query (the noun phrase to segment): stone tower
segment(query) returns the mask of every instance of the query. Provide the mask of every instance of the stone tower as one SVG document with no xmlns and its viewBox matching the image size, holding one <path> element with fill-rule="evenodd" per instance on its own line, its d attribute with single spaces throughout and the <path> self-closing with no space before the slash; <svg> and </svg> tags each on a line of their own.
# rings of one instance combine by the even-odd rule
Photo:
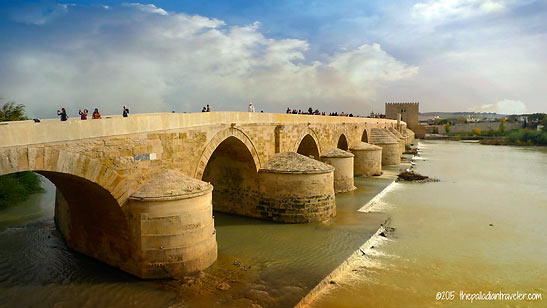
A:
<svg viewBox="0 0 547 308">
<path fill-rule="evenodd" d="M 408 128 L 415 132 L 416 137 L 424 137 L 425 133 L 425 129 L 419 122 L 419 102 L 404 102 L 400 103 L 385 103 L 385 114 L 386 118 L 391 119 L 397 120 L 398 114 L 401 114 L 401 120 L 407 123 Z"/>
</svg>

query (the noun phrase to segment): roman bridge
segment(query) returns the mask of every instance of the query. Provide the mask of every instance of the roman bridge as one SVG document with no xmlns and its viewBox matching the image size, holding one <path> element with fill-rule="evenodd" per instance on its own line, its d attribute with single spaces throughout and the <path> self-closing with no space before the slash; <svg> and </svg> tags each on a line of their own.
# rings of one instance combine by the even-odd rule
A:
<svg viewBox="0 0 547 308">
<path fill-rule="evenodd" d="M 354 166 L 356 174 L 368 175 L 381 173 L 380 164 L 396 164 L 401 155 L 400 148 L 413 140 L 413 133 L 405 127 L 407 123 L 384 119 L 236 112 L 212 112 L 208 113 L 174 113 L 136 114 L 129 117 L 107 116 L 99 120 L 70 119 L 64 122 L 56 120 L 0 122 L 0 175 L 29 171 L 40 173 L 54 183 L 57 189 L 55 211 L 56 224 L 71 248 L 142 278 L 159 278 L 204 269 L 216 260 L 217 248 L 212 210 L 289 223 L 322 221 L 335 215 L 334 190 L 338 184 L 341 191 L 352 190 Z"/>
</svg>

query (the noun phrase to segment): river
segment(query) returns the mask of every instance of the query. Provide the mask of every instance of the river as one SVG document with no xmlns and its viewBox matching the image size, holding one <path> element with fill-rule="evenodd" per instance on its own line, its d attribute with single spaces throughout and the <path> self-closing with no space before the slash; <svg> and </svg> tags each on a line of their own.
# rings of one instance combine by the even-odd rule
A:
<svg viewBox="0 0 547 308">
<path fill-rule="evenodd" d="M 247 307 L 259 305 L 263 307 L 292 307 L 333 269 L 345 260 L 355 249 L 369 238 L 388 217 L 382 213 L 361 213 L 356 210 L 381 191 L 391 181 L 384 178 L 356 178 L 357 190 L 337 196 L 337 217 L 327 222 L 307 224 L 282 224 L 214 212 L 219 255 L 218 261 L 201 275 L 183 277 L 174 281 L 142 281 L 123 272 L 68 249 L 60 235 L 56 230 L 53 218 L 54 210 L 55 186 L 44 178 L 46 193 L 33 195 L 28 201 L 0 210 L 0 307 L 172 307 Z M 219 290 L 216 286 L 223 282 L 229 284 L 230 290 Z"/>
<path fill-rule="evenodd" d="M 536 148 L 498 147 L 452 142 L 421 142 L 423 160 L 417 160 L 416 168 L 420 172 L 441 179 L 438 183 L 412 184 L 396 183 L 368 213 L 358 212 L 360 208 L 389 184 L 390 180 L 383 178 L 356 178 L 357 191 L 337 195 L 337 217 L 328 222 L 300 225 L 286 225 L 218 213 L 214 213 L 220 259 L 202 275 L 185 277 L 178 281 L 143 281 L 68 249 L 55 229 L 53 220 L 55 187 L 45 179 L 46 193 L 34 195 L 30 200 L 0 211 L 0 307 L 252 307 L 291 307 L 371 236 L 389 215 L 396 230 L 391 238 L 374 238 L 374 249 L 367 249 L 367 255 L 349 268 L 312 305 L 316 307 L 397 307 L 462 306 L 458 300 L 435 301 L 436 293 L 442 291 L 499 291 L 544 292 L 546 265 L 547 171 L 547 149 Z M 231 288 L 225 291 L 214 288 L 218 282 L 227 282 Z M 525 306 L 544 307 L 544 301 L 525 302 Z M 474 302 L 477 307 L 493 307 L 492 303 Z M 516 307 L 523 303 L 507 304 Z"/>
<path fill-rule="evenodd" d="M 373 249 L 347 269 L 336 285 L 331 287 L 313 303 L 313 307 L 547 307 L 547 206 L 547 148 L 531 147 L 488 146 L 473 143 L 442 141 L 421 141 L 422 154 L 415 166 L 417 172 L 440 179 L 438 183 L 395 183 L 393 187 L 371 210 L 387 213 L 395 230 L 394 237 L 377 239 Z M 540 293 L 543 300 L 476 300 L 471 303 L 469 294 L 480 293 Z"/>
</svg>

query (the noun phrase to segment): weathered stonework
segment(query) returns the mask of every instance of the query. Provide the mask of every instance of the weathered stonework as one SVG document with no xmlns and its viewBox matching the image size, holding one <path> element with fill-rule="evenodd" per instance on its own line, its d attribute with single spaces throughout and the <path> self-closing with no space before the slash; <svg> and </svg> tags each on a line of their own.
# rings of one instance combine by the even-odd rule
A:
<svg viewBox="0 0 547 308">
<path fill-rule="evenodd" d="M 354 156 L 352 153 L 336 148 L 331 147 L 326 149 L 323 153 L 321 157 L 321 161 L 335 168 L 334 173 L 334 188 L 336 193 L 343 192 L 351 191 L 355 189 L 354 182 Z"/>
<path fill-rule="evenodd" d="M 68 241 L 71 248 L 129 272 L 146 277 L 168 277 L 177 267 L 187 271 L 194 267 L 178 257 L 185 253 L 174 248 L 168 254 L 161 250 L 142 251 L 142 234 L 135 226 L 136 221 L 147 222 L 146 213 L 153 216 L 163 206 L 150 200 L 145 202 L 129 198 L 167 168 L 193 178 L 210 182 L 215 186 L 212 195 L 203 194 L 190 203 L 189 198 L 169 203 L 174 216 L 185 217 L 182 213 L 189 203 L 200 204 L 213 203 L 214 209 L 236 214 L 275 220 L 279 217 L 292 215 L 291 222 L 321 221 L 335 214 L 334 202 L 333 173 L 293 174 L 290 180 L 297 182 L 305 178 L 313 179 L 311 187 L 313 194 L 297 195 L 296 202 L 285 199 L 288 203 L 277 208 L 271 206 L 277 199 L 274 192 L 260 196 L 267 183 L 274 183 L 287 174 L 269 174 L 259 177 L 259 171 L 276 153 L 300 151 L 319 158 L 331 147 L 351 147 L 365 139 L 373 139 L 372 130 L 395 125 L 396 121 L 382 119 L 236 112 L 214 112 L 187 114 L 138 114 L 123 118 L 119 116 L 106 116 L 101 120 L 81 120 L 73 118 L 63 122 L 56 120 L 5 122 L 0 127 L 0 175 L 24 171 L 37 171 L 52 181 L 58 189 L 56 216 L 57 225 Z M 197 268 L 211 260 L 196 262 Z M 264 214 L 267 206 L 271 209 L 271 216 Z M 172 221 L 165 218 L 164 223 L 169 225 Z M 401 122 L 402 129 L 406 129 L 406 123 Z M 153 263 L 155 269 L 147 268 Z"/>
<path fill-rule="evenodd" d="M 406 128 L 403 130 L 407 133 L 408 137 L 408 143 L 411 144 L 413 143 L 415 139 L 415 135 L 413 131 L 407 128 Z"/>
<path fill-rule="evenodd" d="M 384 129 L 378 128 L 371 129 L 371 134 L 370 139 L 372 144 L 382 147 L 382 165 L 396 165 L 400 164 L 401 160 L 401 149 L 398 140 L 394 136 Z"/>
<path fill-rule="evenodd" d="M 259 171 L 259 185 L 260 201 L 258 207 L 258 213 L 265 219 L 287 223 L 306 223 L 327 220 L 336 214 L 335 200 L 333 180 L 334 180 L 333 167 L 315 160 L 293 152 L 285 152 L 274 155 Z"/>
<path fill-rule="evenodd" d="M 212 191 L 213 187 L 209 184 L 192 178 L 170 169 L 162 172 L 144 185 L 130 197 L 127 211 L 127 215 L 131 231 L 135 238 L 133 260 L 136 264 L 134 274 L 143 278 L 159 278 L 179 276 L 205 269 L 215 262 L 217 255 L 216 237 L 212 215 Z"/>
<path fill-rule="evenodd" d="M 392 127 L 389 127 L 388 130 L 391 134 L 393 134 L 395 138 L 397 138 L 398 141 L 401 148 L 401 154 L 405 151 L 405 147 L 406 141 L 405 137 L 396 129 Z"/>
<path fill-rule="evenodd" d="M 382 149 L 381 147 L 362 142 L 353 145 L 349 150 L 355 155 L 354 160 L 354 176 L 376 176 L 382 174 Z"/>
</svg>

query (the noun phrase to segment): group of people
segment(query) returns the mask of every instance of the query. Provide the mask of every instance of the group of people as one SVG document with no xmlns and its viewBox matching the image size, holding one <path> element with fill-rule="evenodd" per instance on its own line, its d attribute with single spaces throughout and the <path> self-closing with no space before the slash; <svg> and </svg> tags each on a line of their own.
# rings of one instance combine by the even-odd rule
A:
<svg viewBox="0 0 547 308">
<path fill-rule="evenodd" d="M 61 110 L 57 110 L 57 115 L 60 116 L 60 120 L 65 122 L 68 118 L 68 116 L 65 108 L 61 108 Z M 81 110 L 80 108 L 79 113 L 81 120 L 87 120 L 88 114 L 88 110 L 86 109 Z M 100 119 L 102 118 L 100 113 L 97 108 L 95 108 L 92 114 L 92 119 Z M 128 117 L 129 111 L 129 109 L 125 106 L 123 106 L 122 116 L 124 117 Z"/>
<path fill-rule="evenodd" d="M 324 112 L 320 112 L 318 109 L 314 110 L 310 107 L 307 112 L 305 111 L 293 109 L 291 111 L 291 108 L 287 108 L 286 113 L 289 114 L 296 114 L 315 115 L 321 115 L 325 116 L 327 114 Z M 330 116 L 342 116 L 353 117 L 354 115 L 350 113 L 346 115 L 343 111 L 339 114 L 338 112 L 333 112 L 328 114 Z"/>
<path fill-rule="evenodd" d="M 209 106 L 207 103 L 206 107 L 202 107 L 202 108 L 201 112 L 211 112 L 210 104 Z M 251 103 L 253 102 L 250 102 L 248 108 L 248 112 L 255 112 L 255 108 L 253 104 Z M 261 112 L 263 112 L 262 110 Z"/>
<path fill-rule="evenodd" d="M 317 108 L 315 111 L 310 107 L 307 112 L 300 109 L 299 110 L 287 108 L 286 113 L 289 114 L 299 114 L 316 115 L 325 115 L 325 112 L 320 112 Z"/>
<path fill-rule="evenodd" d="M 87 108 L 82 111 L 83 110 L 79 110 L 79 114 L 81 118 L 81 120 L 87 120 L 88 112 Z M 92 119 L 101 119 L 101 115 L 97 108 L 96 107 L 94 111 L 92 114 Z"/>
<path fill-rule="evenodd" d="M 320 112 L 318 109 L 314 110 L 310 107 L 307 111 L 298 110 L 289 108 L 287 108 L 286 113 L 289 114 L 298 114 L 317 115 L 321 115 L 325 116 L 326 114 L 325 112 Z M 65 107 L 60 110 L 57 110 L 57 115 L 59 115 L 61 121 L 67 121 L 68 117 Z M 80 110 L 79 109 L 79 114 L 82 120 L 87 120 L 88 113 L 87 109 Z M 353 117 L 354 115 L 350 113 L 346 115 L 343 111 L 339 114 L 338 112 L 333 112 L 328 114 L 330 116 L 342 116 Z M 101 119 L 101 114 L 96 107 L 92 115 L 92 119 Z M 128 117 L 129 109 L 125 106 L 123 106 L 122 115 L 124 117 Z M 255 107 L 251 101 L 248 107 L 248 112 L 255 112 Z M 211 108 L 208 103 L 205 107 L 202 108 L 202 112 L 211 112 Z"/>
</svg>

